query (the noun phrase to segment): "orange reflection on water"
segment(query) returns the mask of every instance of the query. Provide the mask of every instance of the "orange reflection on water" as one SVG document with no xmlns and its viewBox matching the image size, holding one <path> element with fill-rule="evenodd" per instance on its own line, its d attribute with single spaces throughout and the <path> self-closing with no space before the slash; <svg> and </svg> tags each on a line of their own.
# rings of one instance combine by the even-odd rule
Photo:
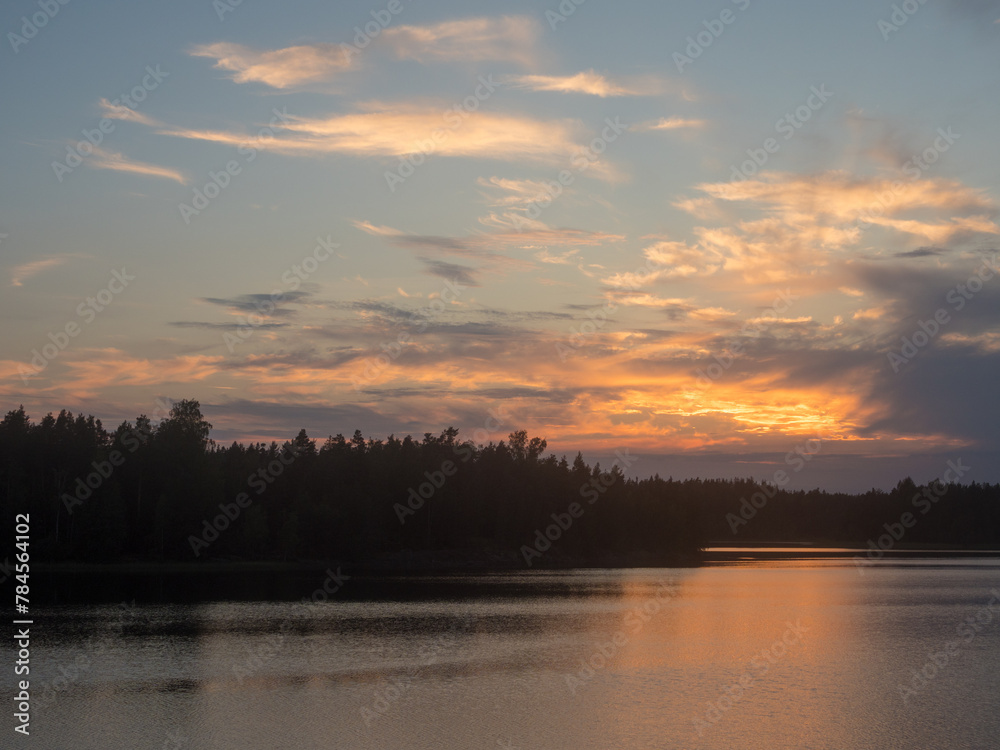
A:
<svg viewBox="0 0 1000 750">
<path fill-rule="evenodd" d="M 629 639 L 616 657 L 614 669 L 628 673 L 633 680 L 671 676 L 670 683 L 688 686 L 682 695 L 664 689 L 653 712 L 646 704 L 639 713 L 644 717 L 674 715 L 678 734 L 692 732 L 692 747 L 699 746 L 695 721 L 708 715 L 720 717 L 707 730 L 740 746 L 749 721 L 763 735 L 784 738 L 790 748 L 808 725 L 810 737 L 818 732 L 839 748 L 840 722 L 826 711 L 822 697 L 826 691 L 841 691 L 861 677 L 866 665 L 852 663 L 839 652 L 854 638 L 863 638 L 849 612 L 856 599 L 857 574 L 842 565 L 827 569 L 823 560 L 795 561 L 793 565 L 776 567 L 771 560 L 766 567 L 704 568 L 679 571 L 671 600 L 659 603 L 646 576 L 624 581 L 621 626 Z M 728 709 L 711 713 L 721 702 Z M 830 664 L 841 665 L 835 674 L 830 672 Z M 630 705 L 624 695 L 620 706 Z M 798 709 L 787 711 L 789 701 Z"/>
</svg>

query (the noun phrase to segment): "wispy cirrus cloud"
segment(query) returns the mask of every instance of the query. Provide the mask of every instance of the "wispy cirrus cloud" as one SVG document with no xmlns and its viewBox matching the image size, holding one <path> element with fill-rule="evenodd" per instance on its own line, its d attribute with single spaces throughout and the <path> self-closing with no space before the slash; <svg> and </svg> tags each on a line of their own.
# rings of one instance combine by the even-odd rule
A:
<svg viewBox="0 0 1000 750">
<path fill-rule="evenodd" d="M 36 275 L 51 268 L 57 267 L 76 257 L 81 257 L 74 255 L 65 255 L 32 261 L 16 266 L 10 270 L 10 286 L 18 287 L 23 286 L 24 282 Z"/>
<path fill-rule="evenodd" d="M 639 132 L 646 132 L 665 131 L 681 129 L 703 129 L 708 125 L 708 121 L 702 119 L 684 118 L 675 116 L 668 118 L 661 118 L 655 121 L 642 122 L 632 126 L 630 129 Z"/>
<path fill-rule="evenodd" d="M 266 142 L 255 142 L 256 147 L 287 155 L 308 156 L 330 153 L 341 153 L 365 157 L 373 156 L 394 157 L 426 152 L 430 141 L 435 156 L 462 157 L 509 161 L 525 161 L 554 166 L 567 164 L 586 149 L 582 124 L 572 120 L 541 120 L 515 113 L 466 112 L 462 118 L 446 105 L 438 107 L 425 104 L 395 103 L 367 103 L 366 111 L 320 117 L 289 117 L 275 137 Z M 179 128 L 163 128 L 156 132 L 170 136 L 239 146 L 254 140 L 250 133 Z M 594 161 L 589 163 L 587 175 L 610 179 L 618 174 L 608 162 Z"/>
<path fill-rule="evenodd" d="M 551 186 L 546 181 L 526 179 L 521 180 L 502 178 L 494 176 L 489 178 L 479 177 L 476 184 L 497 192 L 493 194 L 483 193 L 489 205 L 510 208 L 523 208 L 537 202 L 551 200 Z"/>
<path fill-rule="evenodd" d="M 275 88 L 282 89 L 309 83 L 329 82 L 342 73 L 355 67 L 350 54 L 339 46 L 331 44 L 303 45 L 271 50 L 259 50 L 243 45 L 224 42 L 196 46 L 189 52 L 193 56 L 215 59 L 215 68 L 231 72 L 233 81 L 240 83 L 259 82 Z"/>
<path fill-rule="evenodd" d="M 588 70 L 568 76 L 534 75 L 509 76 L 504 82 L 513 87 L 542 92 L 578 93 L 592 95 L 600 97 L 631 96 L 643 95 L 650 92 L 639 87 L 627 86 L 613 81 L 593 70 Z"/>
<path fill-rule="evenodd" d="M 495 255 L 494 249 L 499 246 L 518 247 L 532 249 L 549 246 L 593 246 L 624 241 L 625 236 L 616 234 L 568 228 L 551 228 L 540 222 L 535 222 L 535 226 L 518 231 L 512 228 L 457 237 L 409 234 L 390 227 L 375 225 L 367 221 L 353 221 L 356 227 L 371 235 L 385 237 L 398 246 L 423 247 L 461 254 Z"/>
<path fill-rule="evenodd" d="M 134 109 L 121 104 L 115 104 L 105 98 L 100 98 L 99 105 L 103 117 L 109 119 L 135 122 L 149 126 L 156 126 L 160 123 L 153 118 Z"/>
<path fill-rule="evenodd" d="M 169 383 L 183 383 L 188 384 L 206 379 L 219 371 L 219 366 L 224 360 L 223 356 L 185 355 L 155 359 L 139 357 L 117 348 L 79 350 L 61 362 L 67 370 L 61 388 L 78 397 L 91 397 L 108 388 L 157 385 Z"/>
<path fill-rule="evenodd" d="M 536 56 L 536 47 L 540 32 L 539 22 L 531 16 L 503 16 L 460 19 L 432 25 L 391 27 L 382 32 L 381 40 L 389 45 L 398 59 L 412 59 L 422 62 L 461 62 L 490 60 L 511 62 L 527 66 L 534 64 Z"/>
<path fill-rule="evenodd" d="M 92 156 L 84 162 L 87 166 L 95 168 L 126 172 L 151 177 L 169 179 L 183 184 L 187 182 L 185 176 L 177 170 L 132 159 L 120 153 L 107 150 L 100 147 L 94 147 Z"/>
</svg>

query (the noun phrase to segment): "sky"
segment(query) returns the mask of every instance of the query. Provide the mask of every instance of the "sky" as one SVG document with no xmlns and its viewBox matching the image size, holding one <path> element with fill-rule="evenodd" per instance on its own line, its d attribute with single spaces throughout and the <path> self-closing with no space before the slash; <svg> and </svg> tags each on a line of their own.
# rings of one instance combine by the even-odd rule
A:
<svg viewBox="0 0 1000 750">
<path fill-rule="evenodd" d="M 790 486 L 855 491 L 941 477 L 952 462 L 966 481 L 1000 481 L 1000 151 L 998 147 L 1000 2 L 968 0 L 814 3 L 743 0 L 707 2 L 287 2 L 184 0 L 168 3 L 11 0 L 0 10 L 0 409 L 25 408 L 33 420 L 64 408 L 97 416 L 110 428 L 141 413 L 160 418 L 170 400 L 197 398 L 220 443 L 362 433 L 379 438 L 460 428 L 460 436 L 487 443 L 520 428 L 547 439 L 549 451 L 606 461 L 627 450 L 633 475 L 769 478 L 792 466 Z"/>
</svg>

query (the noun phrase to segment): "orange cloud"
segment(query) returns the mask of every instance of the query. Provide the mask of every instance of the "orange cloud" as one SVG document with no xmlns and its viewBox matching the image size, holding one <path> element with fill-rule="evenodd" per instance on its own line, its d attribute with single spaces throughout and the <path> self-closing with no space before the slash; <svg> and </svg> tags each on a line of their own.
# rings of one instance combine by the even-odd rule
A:
<svg viewBox="0 0 1000 750">
<path fill-rule="evenodd" d="M 154 126 L 160 124 L 154 118 L 139 112 L 132 108 L 124 105 L 114 104 L 104 97 L 99 100 L 99 105 L 103 118 L 135 122 L 149 126 Z"/>
<path fill-rule="evenodd" d="M 580 93 L 601 97 L 628 96 L 642 95 L 648 92 L 639 87 L 630 87 L 614 82 L 592 70 L 588 70 L 569 76 L 528 75 L 512 76 L 505 81 L 514 87 L 543 92 Z"/>
<path fill-rule="evenodd" d="M 132 159 L 117 152 L 109 151 L 99 147 L 94 147 L 92 155 L 83 162 L 88 166 L 95 168 L 126 172 L 151 177 L 163 178 L 186 184 L 186 177 L 180 172 L 171 168 L 147 163 Z"/>
<path fill-rule="evenodd" d="M 635 125 L 631 129 L 637 131 L 664 131 L 680 129 L 704 129 L 708 124 L 707 120 L 677 117 L 662 118 L 657 121 L 640 123 Z"/>
<path fill-rule="evenodd" d="M 350 54 L 336 45 L 328 44 L 304 45 L 272 50 L 258 50 L 239 44 L 219 42 L 195 47 L 190 55 L 215 59 L 214 68 L 233 72 L 233 80 L 239 83 L 260 82 L 272 87 L 282 89 L 309 83 L 331 81 L 338 75 L 353 68 Z"/>
<path fill-rule="evenodd" d="M 18 265 L 10 270 L 10 286 L 21 287 L 26 280 L 50 268 L 56 267 L 77 256 L 72 255 L 56 256 Z"/>
<path fill-rule="evenodd" d="M 821 219 L 847 223 L 866 221 L 891 223 L 880 217 L 895 216 L 908 211 L 947 211 L 956 223 L 954 231 L 974 229 L 983 232 L 988 223 L 983 215 L 996 210 L 996 204 L 981 190 L 968 187 L 958 182 L 941 178 L 910 180 L 855 176 L 843 171 L 833 171 L 811 176 L 774 172 L 761 174 L 753 180 L 700 184 L 697 188 L 718 200 L 759 205 L 776 214 L 782 220 L 801 227 L 819 226 Z M 850 235 L 842 234 L 835 241 L 845 242 Z M 965 220 L 958 219 L 954 214 L 970 214 Z M 905 231 L 913 231 L 914 226 L 908 224 Z"/>
<path fill-rule="evenodd" d="M 178 128 L 162 128 L 160 134 L 238 146 L 254 141 L 254 147 L 288 155 L 307 156 L 329 153 L 343 153 L 359 156 L 403 157 L 413 154 L 532 162 L 555 166 L 567 165 L 573 157 L 585 151 L 581 127 L 575 122 L 564 120 L 538 120 L 522 115 L 468 111 L 457 105 L 450 108 L 425 105 L 372 103 L 367 106 L 370 111 L 331 115 L 319 118 L 291 117 L 278 128 L 273 139 L 255 141 L 253 135 L 246 133 Z M 598 161 L 589 164 L 588 174 L 605 178 L 609 173 L 604 162 Z"/>
<path fill-rule="evenodd" d="M 93 393 L 109 387 L 157 385 L 171 383 L 199 381 L 219 372 L 219 365 L 225 359 L 221 356 L 188 355 L 156 360 L 133 357 L 119 349 L 109 348 L 74 351 L 70 357 L 62 360 L 67 372 L 61 383 L 64 387 L 78 393 Z"/>
</svg>

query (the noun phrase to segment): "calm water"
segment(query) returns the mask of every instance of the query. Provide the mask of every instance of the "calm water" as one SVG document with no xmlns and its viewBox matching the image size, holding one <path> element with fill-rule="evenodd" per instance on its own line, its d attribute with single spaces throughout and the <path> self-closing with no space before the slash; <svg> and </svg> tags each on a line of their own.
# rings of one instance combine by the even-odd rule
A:
<svg viewBox="0 0 1000 750">
<path fill-rule="evenodd" d="M 184 748 L 249 750 L 285 748 L 484 748 L 644 748 L 1000 748 L 1000 621 L 1000 563 L 992 560 L 922 560 L 873 566 L 861 574 L 849 561 L 815 560 L 736 564 L 690 569 L 580 571 L 468 578 L 347 581 L 328 603 L 296 608 L 289 602 L 257 601 L 48 608 L 36 621 L 32 672 L 36 705 L 30 741 L 0 745 L 85 750 Z M 323 581 L 303 582 L 310 593 Z M 900 686 L 916 688 L 904 700 Z"/>
</svg>

